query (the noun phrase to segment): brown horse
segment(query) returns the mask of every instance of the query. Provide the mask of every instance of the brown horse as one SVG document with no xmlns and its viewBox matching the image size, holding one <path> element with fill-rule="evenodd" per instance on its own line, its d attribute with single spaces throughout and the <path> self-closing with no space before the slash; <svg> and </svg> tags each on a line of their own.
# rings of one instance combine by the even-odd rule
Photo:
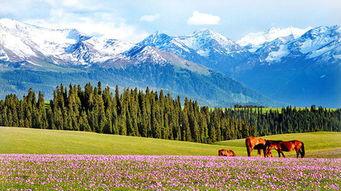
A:
<svg viewBox="0 0 341 191">
<path fill-rule="evenodd" d="M 277 148 L 279 147 L 278 144 L 284 141 L 280 140 L 266 140 L 266 144 L 265 145 L 266 149 L 266 153 L 265 157 L 273 157 L 272 154 L 271 150 L 274 149 L 278 152 L 278 156 L 280 157 L 281 152 L 278 151 L 280 151 L 279 149 L 275 149 L 275 147 Z M 271 148 L 271 149 L 268 148 L 272 147 Z"/>
<path fill-rule="evenodd" d="M 265 143 L 266 145 L 266 140 L 263 138 L 251 136 L 250 136 L 245 139 L 245 142 L 248 156 L 250 157 L 253 150 L 253 149 L 257 149 L 258 153 L 258 155 L 261 155 L 261 151 L 262 149 L 265 157 L 266 148 Z"/>
<path fill-rule="evenodd" d="M 236 156 L 233 150 L 224 149 L 220 149 L 219 151 L 218 149 L 218 156 L 228 156 L 228 157 L 232 156 Z"/>
<path fill-rule="evenodd" d="M 267 151 L 267 155 L 271 153 L 271 149 L 275 149 L 278 153 L 279 158 L 282 155 L 284 158 L 285 156 L 283 152 L 284 151 L 289 152 L 293 150 L 297 151 L 296 152 L 296 157 L 298 158 L 300 154 L 302 159 L 305 155 L 304 143 L 300 141 L 296 140 L 291 140 L 293 141 L 267 141 L 266 143 Z"/>
</svg>

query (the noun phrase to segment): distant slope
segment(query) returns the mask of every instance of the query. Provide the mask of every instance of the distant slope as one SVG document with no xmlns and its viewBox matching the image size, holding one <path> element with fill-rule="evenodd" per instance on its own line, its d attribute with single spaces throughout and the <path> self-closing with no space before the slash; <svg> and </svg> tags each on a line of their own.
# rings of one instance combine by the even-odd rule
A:
<svg viewBox="0 0 341 191">
<path fill-rule="evenodd" d="M 305 146 L 306 153 L 306 157 L 331 158 L 341 158 L 341 132 L 312 132 L 310 133 L 301 133 L 283 134 L 267 136 L 263 138 L 274 140 L 299 140 L 304 142 Z M 230 148 L 234 148 L 237 152 L 238 155 L 246 155 L 245 140 L 243 139 L 239 139 L 237 140 L 233 140 L 223 141 L 215 143 L 215 145 L 219 145 L 226 146 Z M 296 153 L 294 151 L 289 153 L 285 152 L 283 153 L 287 156 L 292 156 Z M 256 150 L 251 154 L 257 155 Z M 274 150 L 272 154 L 277 154 Z"/>
<path fill-rule="evenodd" d="M 201 105 L 205 105 L 215 107 L 230 107 L 236 104 L 240 104 L 265 105 L 270 106 L 274 103 L 269 99 L 248 88 L 245 87 L 238 82 L 219 73 L 211 72 L 208 74 L 202 74 L 181 68 L 177 68 L 170 65 L 155 65 L 148 63 L 142 63 L 137 65 L 124 67 L 124 69 L 116 68 L 105 69 L 101 68 L 89 68 L 82 71 L 64 72 L 20 70 L 0 71 L 0 97 L 4 97 L 9 94 L 14 93 L 20 97 L 25 94 L 30 87 L 37 91 L 42 91 L 48 99 L 52 98 L 52 94 L 55 87 L 62 83 L 67 86 L 71 83 L 77 82 L 77 84 L 84 85 L 89 82 L 95 84 L 99 81 L 106 85 L 113 87 L 117 85 L 121 88 L 134 88 L 145 89 L 148 87 L 154 90 L 163 90 L 175 97 L 179 95 L 182 98 L 187 97 L 198 101 Z"/>
<path fill-rule="evenodd" d="M 66 131 L 54 130 L 46 130 L 22 128 L 0 127 L 0 154 L 7 153 L 24 153 L 47 154 L 103 154 L 126 155 L 138 154 L 147 155 L 217 155 L 217 150 L 221 148 L 228 148 L 233 150 L 240 156 L 246 156 L 244 139 L 225 141 L 219 142 L 212 145 L 188 142 L 136 137 L 113 135 L 108 135 L 85 132 Z M 287 134 L 268 136 L 265 138 L 276 140 L 280 139 L 285 140 L 300 139 L 306 144 L 306 157 L 341 157 L 341 133 L 329 132 L 317 132 L 313 133 L 305 133 Z M 286 154 L 291 157 L 294 153 L 293 151 L 290 155 Z M 255 151 L 252 155 L 256 155 Z"/>
<path fill-rule="evenodd" d="M 19 153 L 50 154 L 105 154 L 126 155 L 130 154 L 155 155 L 216 155 L 217 151 L 221 146 L 195 143 L 157 139 L 125 136 L 113 135 L 108 135 L 85 132 L 83 132 L 52 130 L 46 130 L 22 128 L 0 127 L 0 153 Z"/>
</svg>

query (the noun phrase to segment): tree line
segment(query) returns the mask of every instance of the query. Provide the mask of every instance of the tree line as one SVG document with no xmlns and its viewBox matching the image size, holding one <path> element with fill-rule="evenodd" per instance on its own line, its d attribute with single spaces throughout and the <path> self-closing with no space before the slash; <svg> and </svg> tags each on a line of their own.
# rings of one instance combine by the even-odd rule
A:
<svg viewBox="0 0 341 191">
<path fill-rule="evenodd" d="M 224 140 L 243 138 L 250 135 L 260 136 L 273 134 L 318 131 L 341 131 L 341 109 L 329 109 L 313 106 L 309 108 L 300 109 L 293 107 L 288 107 L 273 110 L 261 107 L 256 108 L 239 106 L 235 108 L 210 108 L 206 106 L 200 106 L 196 101 L 186 98 L 182 102 L 179 96 L 175 98 L 161 90 L 158 92 L 151 90 L 147 87 L 144 91 L 136 89 L 124 89 L 121 93 L 117 85 L 113 92 L 108 86 L 103 89 L 99 81 L 96 87 L 89 83 L 82 89 L 80 85 L 70 85 L 66 88 L 61 84 L 55 88 L 52 99 L 46 102 L 42 93 L 36 93 L 31 88 L 21 100 L 14 94 L 7 95 L 4 100 L 0 100 L 0 126 L 6 126 L 63 130 L 89 131 L 100 133 L 147 137 L 208 143 Z"/>
</svg>

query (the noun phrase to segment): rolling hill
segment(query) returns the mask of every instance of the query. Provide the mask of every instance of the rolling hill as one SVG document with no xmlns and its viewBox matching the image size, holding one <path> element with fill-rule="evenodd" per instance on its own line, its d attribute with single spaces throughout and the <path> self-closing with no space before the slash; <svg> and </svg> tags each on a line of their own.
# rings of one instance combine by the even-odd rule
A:
<svg viewBox="0 0 341 191">
<path fill-rule="evenodd" d="M 178 141 L 174 141 L 158 139 L 113 135 L 108 135 L 86 132 L 47 130 L 20 128 L 4 127 L 0 129 L 0 153 L 16 153 L 45 154 L 104 154 L 127 155 L 135 154 L 148 155 L 216 155 L 217 151 L 221 146 Z"/>
<path fill-rule="evenodd" d="M 108 135 L 85 132 L 50 130 L 31 129 L 25 128 L 0 127 L 0 153 L 20 153 L 43 154 L 97 154 L 132 155 L 132 154 L 151 155 L 217 155 L 217 150 L 221 148 L 228 148 L 234 150 L 238 156 L 246 156 L 244 139 L 224 141 L 213 144 L 204 144 L 188 142 L 176 141 L 148 138 L 134 137 L 114 135 Z M 268 136 L 265 138 L 277 140 L 280 139 L 286 140 L 297 139 L 301 140 L 306 144 L 306 157 L 341 157 L 341 133 L 329 132 L 315 132 L 313 133 L 305 133 L 287 134 Z M 286 154 L 288 156 L 294 156 L 293 151 L 290 155 Z M 256 155 L 255 151 L 252 155 Z"/>
</svg>

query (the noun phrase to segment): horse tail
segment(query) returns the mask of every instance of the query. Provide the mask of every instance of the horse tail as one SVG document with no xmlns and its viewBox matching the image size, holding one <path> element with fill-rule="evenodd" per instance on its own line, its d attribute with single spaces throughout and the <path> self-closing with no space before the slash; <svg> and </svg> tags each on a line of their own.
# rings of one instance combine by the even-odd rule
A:
<svg viewBox="0 0 341 191">
<path fill-rule="evenodd" d="M 305 151 L 304 144 L 305 143 L 301 142 L 302 144 L 301 149 L 301 153 L 302 159 L 305 155 Z"/>
<path fill-rule="evenodd" d="M 249 147 L 251 147 L 250 143 L 250 139 L 248 136 L 245 140 L 246 150 L 247 148 L 247 153 L 250 158 L 251 155 L 251 148 Z"/>
</svg>

